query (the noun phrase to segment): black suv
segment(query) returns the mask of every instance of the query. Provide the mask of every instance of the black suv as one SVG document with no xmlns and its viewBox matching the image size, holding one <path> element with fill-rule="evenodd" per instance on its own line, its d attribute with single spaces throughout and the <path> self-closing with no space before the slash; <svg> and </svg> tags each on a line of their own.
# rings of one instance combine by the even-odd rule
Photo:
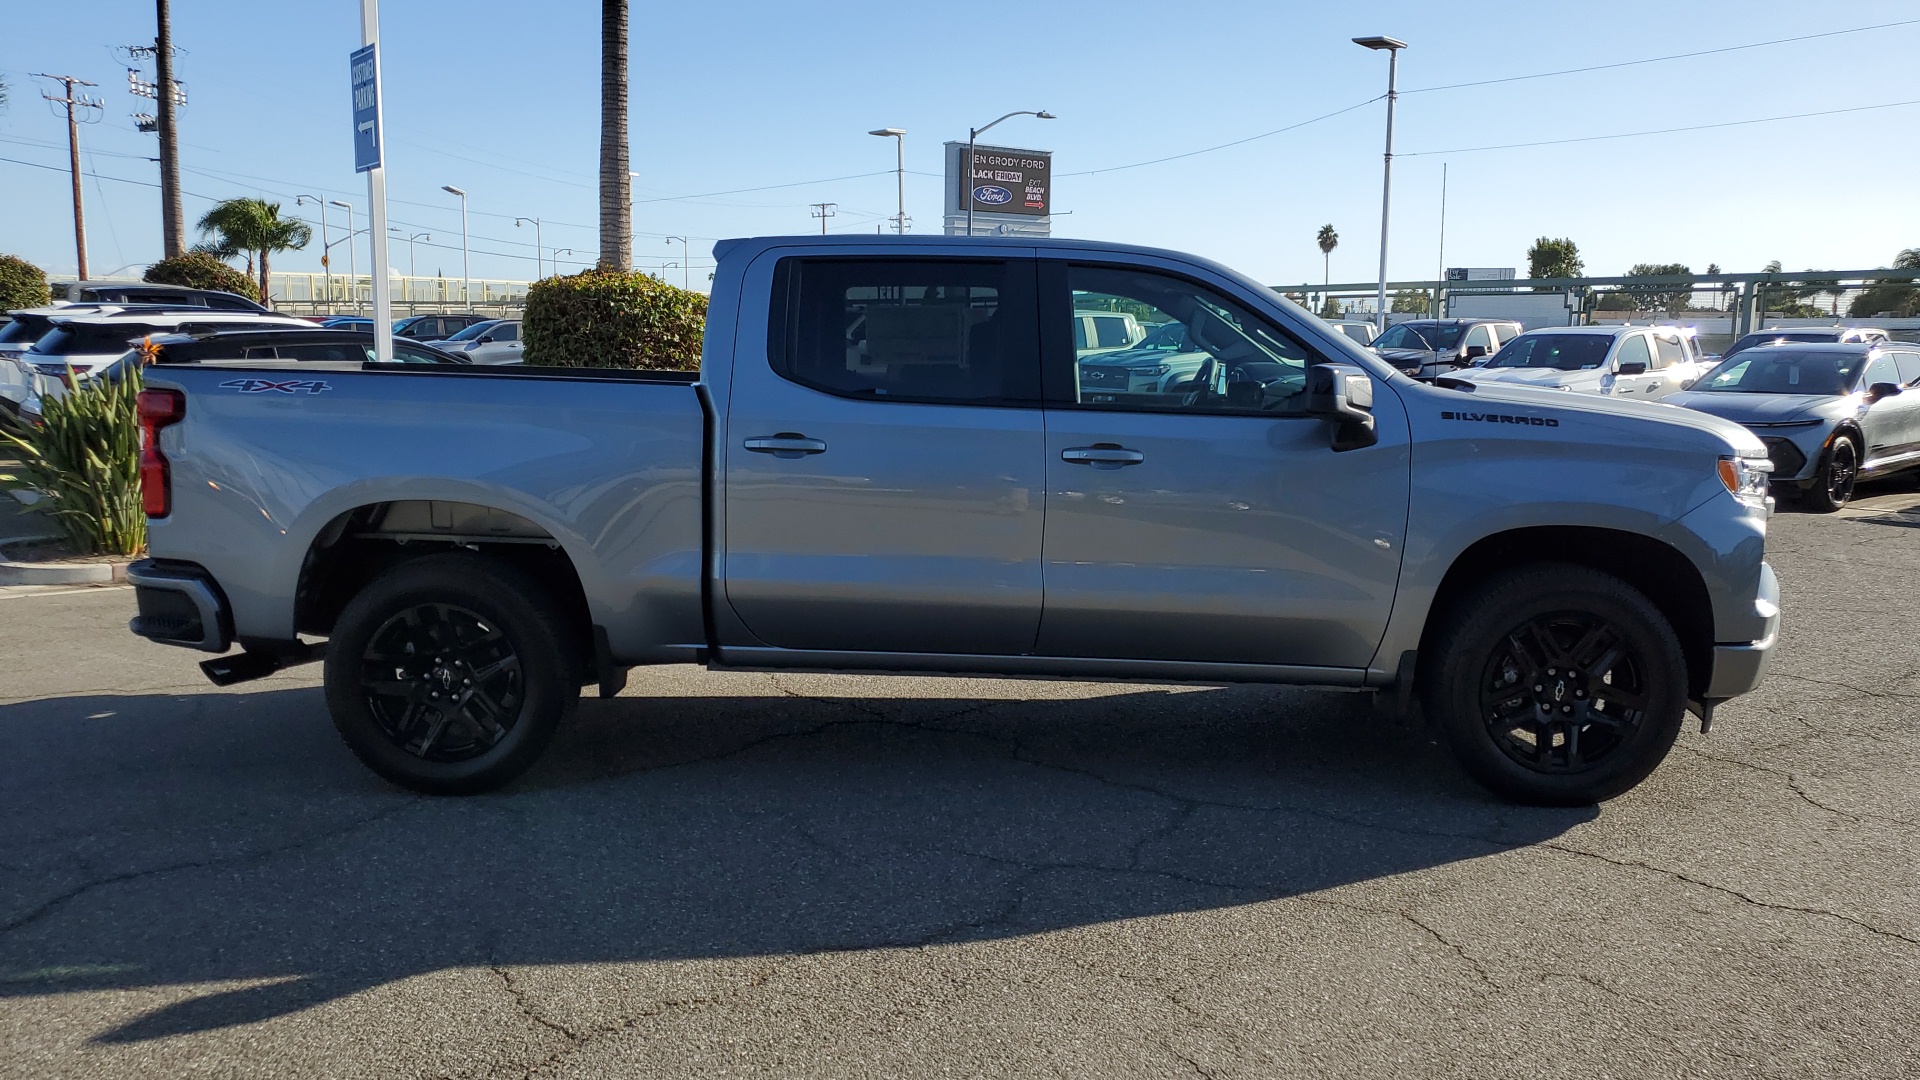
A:
<svg viewBox="0 0 1920 1080">
<path fill-rule="evenodd" d="M 166 284 L 81 281 L 50 286 L 55 299 L 81 303 L 153 304 L 239 311 L 267 311 L 266 307 L 246 297 L 233 293 Z"/>
<path fill-rule="evenodd" d="M 291 360 L 362 364 L 374 362 L 374 334 L 370 331 L 316 328 L 280 327 L 242 330 L 228 330 L 189 335 L 177 334 L 153 337 L 152 342 L 160 351 L 155 363 L 174 364 L 240 360 Z M 469 359 L 447 353 L 416 341 L 394 338 L 394 364 L 468 365 Z"/>
<path fill-rule="evenodd" d="M 1459 318 L 1453 319 L 1402 321 L 1389 327 L 1371 342 L 1370 347 L 1402 372 L 1420 379 L 1430 379 L 1466 366 L 1479 359 L 1493 355 L 1500 347 L 1524 331 L 1520 323 L 1508 320 Z"/>
</svg>

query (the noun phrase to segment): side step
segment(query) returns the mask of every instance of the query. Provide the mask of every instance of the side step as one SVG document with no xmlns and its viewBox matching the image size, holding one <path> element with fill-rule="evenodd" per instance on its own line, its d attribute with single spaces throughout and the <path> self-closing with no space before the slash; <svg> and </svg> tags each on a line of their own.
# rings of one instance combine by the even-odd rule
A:
<svg viewBox="0 0 1920 1080">
<path fill-rule="evenodd" d="M 240 653 L 218 657 L 203 662 L 199 665 L 203 673 L 216 686 L 228 686 L 265 677 L 283 669 L 323 659 L 326 651 L 326 643 L 312 644 L 298 643 L 269 650 L 248 649 Z"/>
</svg>

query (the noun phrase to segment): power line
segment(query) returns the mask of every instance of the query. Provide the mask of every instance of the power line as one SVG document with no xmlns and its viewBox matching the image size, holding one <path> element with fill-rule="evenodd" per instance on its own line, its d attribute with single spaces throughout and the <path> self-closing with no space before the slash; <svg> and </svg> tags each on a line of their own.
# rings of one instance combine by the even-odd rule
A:
<svg viewBox="0 0 1920 1080">
<path fill-rule="evenodd" d="M 1624 139 L 1645 136 L 1744 126 L 1790 120 L 1879 110 L 1920 104 L 1920 99 L 1905 101 L 1725 122 L 1685 126 L 1625 133 L 1567 138 L 1438 150 L 1407 152 L 1399 156 L 1429 156 Z"/>
<path fill-rule="evenodd" d="M 1065 177 L 1095 175 L 1102 173 L 1132 169 L 1200 155 L 1245 144 L 1308 126 L 1355 110 L 1383 99 L 1383 94 L 1331 112 L 1263 133 L 1200 149 L 1144 161 L 1083 171 L 1057 174 Z"/>
<path fill-rule="evenodd" d="M 1865 32 L 1920 24 L 1920 19 L 1905 20 L 1835 31 L 1789 37 L 1711 49 L 1553 71 L 1442 85 L 1401 91 L 1402 94 L 1414 94 L 1499 84 L 1643 65 L 1681 59 L 1687 59 Z"/>
</svg>

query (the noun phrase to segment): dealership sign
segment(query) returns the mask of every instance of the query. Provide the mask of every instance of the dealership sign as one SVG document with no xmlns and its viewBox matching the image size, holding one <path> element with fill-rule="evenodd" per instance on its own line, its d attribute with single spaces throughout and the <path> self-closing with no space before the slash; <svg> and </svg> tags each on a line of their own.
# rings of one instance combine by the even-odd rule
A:
<svg viewBox="0 0 1920 1080">
<path fill-rule="evenodd" d="M 1042 217 L 1049 216 L 1051 152 L 982 146 L 975 146 L 970 181 L 973 210 L 977 213 L 1002 214 Z M 966 200 L 958 199 L 964 209 Z M 960 152 L 964 163 L 965 148 Z"/>
</svg>

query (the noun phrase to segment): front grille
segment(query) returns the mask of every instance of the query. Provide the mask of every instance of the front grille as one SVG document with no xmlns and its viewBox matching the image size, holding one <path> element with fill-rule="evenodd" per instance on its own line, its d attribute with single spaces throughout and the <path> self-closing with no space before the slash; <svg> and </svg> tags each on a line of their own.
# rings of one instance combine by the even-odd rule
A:
<svg viewBox="0 0 1920 1080">
<path fill-rule="evenodd" d="M 1126 369 L 1116 368 L 1105 369 L 1097 368 L 1083 368 L 1081 374 L 1081 384 L 1085 387 L 1108 388 L 1124 388 L 1129 385 L 1130 375 Z"/>
<path fill-rule="evenodd" d="M 1773 477 L 1777 479 L 1786 479 L 1797 475 L 1806 465 L 1806 457 L 1791 440 L 1779 437 L 1761 437 L 1773 466 Z"/>
</svg>

